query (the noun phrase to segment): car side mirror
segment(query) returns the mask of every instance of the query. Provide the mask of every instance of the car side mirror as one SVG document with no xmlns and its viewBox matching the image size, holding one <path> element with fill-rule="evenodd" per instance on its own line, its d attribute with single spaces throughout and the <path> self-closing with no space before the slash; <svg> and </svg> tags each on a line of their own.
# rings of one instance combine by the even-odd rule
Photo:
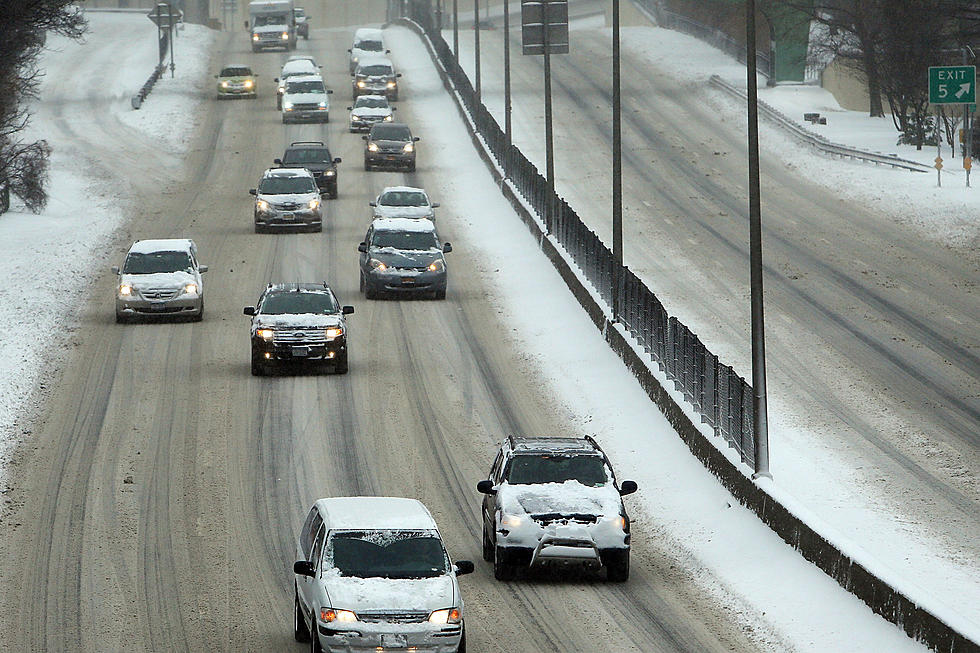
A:
<svg viewBox="0 0 980 653">
<path fill-rule="evenodd" d="M 244 21 L 244 28 L 247 29 L 249 28 L 249 21 L 245 20 L 247 21 Z"/>
<path fill-rule="evenodd" d="M 497 492 L 492 481 L 488 479 L 486 480 L 482 480 L 478 482 L 476 488 L 478 492 L 489 495 L 495 495 Z"/>
<path fill-rule="evenodd" d="M 277 158 L 275 159 L 274 160 L 274 164 L 278 165 L 282 165 L 282 160 L 278 158 Z"/>
<path fill-rule="evenodd" d="M 119 266 L 113 266 L 112 265 L 111 270 L 114 274 L 118 275 L 120 274 L 120 270 Z"/>
<path fill-rule="evenodd" d="M 348 305 L 346 305 L 342 307 L 342 314 L 347 315 L 352 314 L 356 311 L 354 311 L 354 306 Z"/>
<path fill-rule="evenodd" d="M 621 483 L 619 492 L 621 496 L 625 496 L 636 492 L 638 489 L 637 483 L 631 480 L 626 480 Z"/>
<path fill-rule="evenodd" d="M 342 163 L 342 158 L 338 157 L 336 158 L 334 158 L 333 161 L 334 164 L 338 164 Z"/>
<path fill-rule="evenodd" d="M 256 189 L 252 188 L 254 189 L 249 189 L 249 194 L 255 196 L 257 193 Z"/>
<path fill-rule="evenodd" d="M 370 203 L 369 201 L 369 206 L 374 207 L 376 207 L 378 202 L 372 201 Z"/>
<path fill-rule="evenodd" d="M 397 111 L 397 107 L 390 107 L 391 109 L 391 111 Z"/>
<path fill-rule="evenodd" d="M 365 242 L 363 242 L 359 244 L 358 243 L 357 250 L 362 253 L 367 253 L 367 246 Z"/>
<path fill-rule="evenodd" d="M 350 53 L 353 51 L 351 49 L 347 49 L 347 52 Z"/>
<path fill-rule="evenodd" d="M 402 77 L 402 74 L 400 73 L 396 73 L 395 77 L 398 78 Z"/>
<path fill-rule="evenodd" d="M 438 208 L 440 207 L 440 203 L 432 203 L 431 206 L 433 208 Z"/>
<path fill-rule="evenodd" d="M 362 135 L 361 138 L 366 141 L 368 140 L 368 136 L 366 135 Z"/>
<path fill-rule="evenodd" d="M 200 273 L 204 273 L 208 271 L 208 265 L 199 265 L 198 269 Z"/>
<path fill-rule="evenodd" d="M 475 568 L 474 563 L 468 560 L 461 560 L 456 562 L 455 567 L 457 576 L 469 574 L 474 572 Z"/>
<path fill-rule="evenodd" d="M 314 564 L 310 561 L 302 560 L 300 561 L 296 561 L 293 566 L 293 570 L 295 574 L 314 578 L 315 574 Z"/>
<path fill-rule="evenodd" d="M 385 52 L 385 54 L 389 54 L 391 53 L 390 49 L 386 49 Z"/>
<path fill-rule="evenodd" d="M 413 142 L 417 142 L 420 141 L 420 137 L 413 137 Z"/>
<path fill-rule="evenodd" d="M 331 89 L 329 89 L 325 92 L 328 94 L 333 94 L 333 90 Z"/>
<path fill-rule="evenodd" d="M 255 314 L 255 307 L 253 306 L 246 306 L 243 310 L 243 315 L 254 316 Z"/>
<path fill-rule="evenodd" d="M 443 244 L 443 249 L 441 250 L 445 253 L 448 253 L 452 251 L 452 247 L 451 243 L 447 242 Z"/>
<path fill-rule="evenodd" d="M 277 82 L 281 81 L 279 79 L 279 78 L 273 78 L 275 79 L 272 81 Z"/>
<path fill-rule="evenodd" d="M 352 107 L 349 106 L 347 107 L 346 108 L 347 111 L 352 111 Z"/>
</svg>

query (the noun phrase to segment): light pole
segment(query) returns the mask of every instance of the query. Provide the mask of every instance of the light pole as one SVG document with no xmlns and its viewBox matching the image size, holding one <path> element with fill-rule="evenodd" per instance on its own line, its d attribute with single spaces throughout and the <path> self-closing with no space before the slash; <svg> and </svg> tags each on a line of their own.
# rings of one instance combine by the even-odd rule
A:
<svg viewBox="0 0 980 653">
<path fill-rule="evenodd" d="M 458 0 L 453 0 L 453 53 L 458 65 L 459 58 L 458 56 L 459 50 L 458 18 Z"/>
<path fill-rule="evenodd" d="M 553 229 L 553 214 L 554 208 L 552 199 L 555 193 L 552 115 L 552 100 L 550 54 L 549 33 L 550 29 L 550 15 L 548 10 L 549 0 L 543 0 L 542 6 L 543 12 L 543 34 L 545 117 L 546 145 L 546 176 L 548 188 L 545 217 L 546 233 L 550 234 Z"/>
<path fill-rule="evenodd" d="M 475 98 L 478 105 L 481 101 L 481 77 L 480 54 L 480 40 L 479 17 L 479 0 L 474 0 L 474 33 L 475 81 Z"/>
<path fill-rule="evenodd" d="M 612 7 L 613 13 L 612 17 L 613 95 L 613 146 L 612 199 L 613 245 L 614 264 L 613 268 L 612 307 L 613 320 L 617 322 L 620 311 L 620 289 L 622 282 L 623 254 L 622 231 L 622 168 L 621 133 L 621 104 L 620 17 L 620 0 L 613 0 Z"/>
<path fill-rule="evenodd" d="M 511 100 L 511 93 L 509 33 L 509 0 L 504 0 L 504 84 L 505 106 L 505 133 L 507 148 L 507 156 L 509 162 L 510 149 L 512 145 Z"/>
</svg>

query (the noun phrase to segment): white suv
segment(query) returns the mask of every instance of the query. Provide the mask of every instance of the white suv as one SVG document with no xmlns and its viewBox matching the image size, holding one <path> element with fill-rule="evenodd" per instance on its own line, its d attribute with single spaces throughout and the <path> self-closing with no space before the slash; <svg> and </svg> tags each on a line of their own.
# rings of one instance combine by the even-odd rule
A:
<svg viewBox="0 0 980 653">
<path fill-rule="evenodd" d="M 121 270 L 118 265 L 112 267 L 113 273 L 120 276 L 116 291 L 115 310 L 116 322 L 121 323 L 138 316 L 186 316 L 197 322 L 203 318 L 204 298 L 201 274 L 207 271 L 208 266 L 198 264 L 196 244 L 190 239 L 158 239 L 137 241 L 131 246 Z"/>
<path fill-rule="evenodd" d="M 463 606 L 457 576 L 473 572 L 474 566 L 470 561 L 451 562 L 433 518 L 424 505 L 415 499 L 384 497 L 320 498 L 309 512 L 298 541 L 297 560 L 295 564 L 294 635 L 297 641 L 312 641 L 311 651 L 412 650 L 452 653 L 466 651 Z"/>
</svg>

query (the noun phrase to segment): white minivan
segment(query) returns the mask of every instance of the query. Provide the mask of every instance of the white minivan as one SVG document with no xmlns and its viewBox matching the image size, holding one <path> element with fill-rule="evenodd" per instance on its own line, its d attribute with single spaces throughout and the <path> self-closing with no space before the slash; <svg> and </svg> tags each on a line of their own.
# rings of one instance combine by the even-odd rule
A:
<svg viewBox="0 0 980 653">
<path fill-rule="evenodd" d="M 424 505 L 415 499 L 387 497 L 320 498 L 310 510 L 299 537 L 295 573 L 294 634 L 297 641 L 312 641 L 312 652 L 346 652 L 354 650 L 413 650 L 446 653 L 466 652 L 463 604 L 457 577 L 474 571 L 471 561 L 450 561 L 434 519 Z"/>
</svg>

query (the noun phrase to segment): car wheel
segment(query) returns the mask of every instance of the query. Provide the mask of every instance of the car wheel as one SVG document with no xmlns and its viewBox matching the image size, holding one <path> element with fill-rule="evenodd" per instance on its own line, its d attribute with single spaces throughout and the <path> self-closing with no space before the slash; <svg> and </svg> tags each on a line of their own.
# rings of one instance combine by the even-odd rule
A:
<svg viewBox="0 0 980 653">
<path fill-rule="evenodd" d="M 311 645 L 310 649 L 311 653 L 323 653 L 319 640 L 316 628 L 315 613 L 311 617 L 310 625 L 309 628 Z"/>
<path fill-rule="evenodd" d="M 494 579 L 501 581 L 508 581 L 513 579 L 515 575 L 515 566 L 504 561 L 502 548 L 496 545 L 493 547 Z"/>
<path fill-rule="evenodd" d="M 282 117 L 282 124 L 287 124 L 287 121 L 285 117 Z"/>
<path fill-rule="evenodd" d="M 254 376 L 264 376 L 266 373 L 265 365 L 255 351 L 253 351 L 251 357 L 251 374 Z"/>
<path fill-rule="evenodd" d="M 607 580 L 614 582 L 624 582 L 628 580 L 630 559 L 629 549 L 621 552 L 617 551 L 609 554 L 606 561 L 607 571 Z"/>
<path fill-rule="evenodd" d="M 416 170 L 416 165 L 414 161 L 409 165 L 408 170 L 410 172 L 415 172 Z"/>
<path fill-rule="evenodd" d="M 306 622 L 300 604 L 298 597 L 298 590 L 294 589 L 294 639 L 298 642 L 308 642 L 310 639 L 310 634 L 309 627 Z"/>
<path fill-rule="evenodd" d="M 366 284 L 365 291 L 365 298 L 370 300 L 374 300 L 379 297 L 379 293 L 375 290 L 368 284 Z"/>
<path fill-rule="evenodd" d="M 255 224 L 254 228 L 254 232 L 257 234 L 263 233 L 265 232 L 265 228 L 259 225 L 260 224 Z"/>
<path fill-rule="evenodd" d="M 359 277 L 359 292 L 363 294 L 365 293 L 365 281 L 363 271 L 361 271 Z M 119 316 L 117 314 L 117 322 Z"/>
<path fill-rule="evenodd" d="M 277 95 L 276 110 L 282 111 L 282 106 L 281 97 Z"/>
<path fill-rule="evenodd" d="M 491 563 L 494 559 L 494 546 L 493 541 L 489 538 L 485 523 L 483 529 L 482 555 L 484 560 Z"/>
<path fill-rule="evenodd" d="M 325 123 L 329 123 L 330 121 L 329 117 L 329 113 L 328 112 L 323 121 Z"/>
<path fill-rule="evenodd" d="M 364 169 L 365 171 L 369 171 L 371 170 L 371 166 L 369 162 L 366 160 L 365 159 L 364 165 Z"/>
<path fill-rule="evenodd" d="M 194 314 L 191 318 L 193 322 L 201 322 L 203 319 L 204 308 L 202 303 L 201 308 L 198 313 Z"/>
</svg>

